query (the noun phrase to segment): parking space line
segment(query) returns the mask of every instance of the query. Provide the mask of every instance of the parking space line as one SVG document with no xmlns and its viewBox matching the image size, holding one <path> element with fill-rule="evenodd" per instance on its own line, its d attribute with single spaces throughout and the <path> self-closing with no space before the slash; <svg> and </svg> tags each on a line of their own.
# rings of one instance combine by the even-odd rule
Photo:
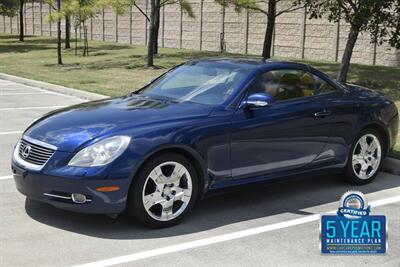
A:
<svg viewBox="0 0 400 267">
<path fill-rule="evenodd" d="M 22 107 L 6 108 L 0 108 L 0 111 L 17 110 L 35 109 L 53 109 L 66 107 L 66 105 L 61 105 L 63 106 L 45 106 L 29 107 Z"/>
<path fill-rule="evenodd" d="M 0 180 L 5 180 L 13 178 L 13 176 L 11 175 L 7 176 L 0 176 Z"/>
<path fill-rule="evenodd" d="M 251 236 L 272 231 L 317 221 L 320 219 L 321 214 L 315 214 L 313 215 L 307 216 L 300 218 L 264 226 L 243 230 L 236 232 L 225 234 L 203 239 L 187 242 L 181 244 L 140 252 L 118 257 L 98 261 L 80 265 L 76 265 L 75 267 L 90 267 L 111 266 L 131 262 L 148 258 L 172 253 L 205 246 Z M 375 207 L 400 202 L 400 196 L 396 196 L 371 202 L 371 206 Z M 330 211 L 326 213 L 334 213 L 337 211 Z"/>
<path fill-rule="evenodd" d="M 11 131 L 7 132 L 0 132 L 0 135 L 4 135 L 15 134 L 19 134 L 24 132 L 22 131 Z"/>
</svg>

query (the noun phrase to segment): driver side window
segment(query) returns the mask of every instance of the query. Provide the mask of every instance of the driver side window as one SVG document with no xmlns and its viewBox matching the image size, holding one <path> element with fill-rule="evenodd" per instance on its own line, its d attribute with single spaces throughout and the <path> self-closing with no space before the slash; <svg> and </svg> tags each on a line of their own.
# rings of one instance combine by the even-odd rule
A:
<svg viewBox="0 0 400 267">
<path fill-rule="evenodd" d="M 280 69 L 266 72 L 260 75 L 250 86 L 248 90 L 248 94 L 261 93 L 265 93 L 274 97 L 276 101 L 281 101 L 295 98 L 306 97 L 328 92 L 336 90 L 326 82 L 318 77 L 306 71 L 289 69 Z"/>
</svg>

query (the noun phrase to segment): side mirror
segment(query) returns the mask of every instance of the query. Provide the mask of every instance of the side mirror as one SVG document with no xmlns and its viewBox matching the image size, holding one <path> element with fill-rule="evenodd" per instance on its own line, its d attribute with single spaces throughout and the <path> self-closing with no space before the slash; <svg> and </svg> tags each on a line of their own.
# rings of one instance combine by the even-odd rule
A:
<svg viewBox="0 0 400 267">
<path fill-rule="evenodd" d="M 240 106 L 242 107 L 257 108 L 261 107 L 265 107 L 273 103 L 274 102 L 274 98 L 270 95 L 265 93 L 258 93 L 248 96 L 246 100 L 244 100 Z"/>
</svg>

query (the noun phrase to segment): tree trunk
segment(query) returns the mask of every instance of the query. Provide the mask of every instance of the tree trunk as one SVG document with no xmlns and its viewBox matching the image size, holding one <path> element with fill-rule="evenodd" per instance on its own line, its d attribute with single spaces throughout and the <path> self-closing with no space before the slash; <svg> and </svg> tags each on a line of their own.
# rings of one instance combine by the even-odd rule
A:
<svg viewBox="0 0 400 267">
<path fill-rule="evenodd" d="M 345 83 L 347 79 L 347 76 L 349 68 L 350 62 L 355 44 L 357 40 L 359 32 L 359 27 L 352 25 L 349 33 L 345 49 L 343 54 L 341 63 L 338 74 L 337 79 L 338 82 Z"/>
<path fill-rule="evenodd" d="M 74 27 L 75 31 L 75 56 L 77 56 L 77 52 L 78 48 L 77 41 L 78 37 L 77 36 L 77 27 L 79 26 L 76 26 Z"/>
<path fill-rule="evenodd" d="M 156 11 L 155 18 L 155 27 L 156 27 L 155 31 L 156 31 L 155 35 L 154 50 L 154 54 L 157 55 L 158 53 L 158 39 L 159 35 L 160 21 L 160 9 L 159 7 Z"/>
<path fill-rule="evenodd" d="M 86 34 L 85 29 L 85 25 L 83 21 L 83 46 L 84 44 L 83 52 L 83 56 L 86 56 L 86 37 L 85 32 Z"/>
<path fill-rule="evenodd" d="M 71 29 L 70 17 L 67 15 L 65 18 L 65 48 L 68 49 L 70 48 L 70 27 Z"/>
<path fill-rule="evenodd" d="M 24 0 L 20 0 L 19 11 L 19 28 L 20 26 L 19 35 L 19 41 L 23 42 L 24 40 Z"/>
<path fill-rule="evenodd" d="M 89 54 L 88 40 L 88 36 L 87 25 L 86 27 L 85 22 L 83 22 L 83 29 L 84 43 L 84 47 L 83 56 L 88 56 Z"/>
<path fill-rule="evenodd" d="M 276 13 L 276 0 L 269 0 L 268 3 L 268 15 L 267 24 L 264 42 L 263 47 L 262 57 L 265 59 L 270 58 L 271 56 L 272 43 L 273 37 L 273 33 L 275 25 Z"/>
<path fill-rule="evenodd" d="M 57 57 L 58 61 L 57 61 L 59 65 L 62 65 L 61 45 L 61 21 L 60 18 L 57 22 Z M 57 0 L 57 11 L 60 12 L 61 8 L 61 0 Z"/>
<path fill-rule="evenodd" d="M 89 56 L 89 49 L 88 36 L 88 32 L 87 25 L 85 29 L 86 31 L 86 55 Z"/>
<path fill-rule="evenodd" d="M 150 31 L 148 45 L 147 66 L 149 67 L 153 67 L 154 65 L 154 50 L 155 46 L 157 29 L 156 28 L 156 20 L 157 14 L 156 16 L 157 10 L 161 9 L 160 8 L 160 0 L 150 0 L 150 6 L 151 10 L 150 17 Z"/>
</svg>

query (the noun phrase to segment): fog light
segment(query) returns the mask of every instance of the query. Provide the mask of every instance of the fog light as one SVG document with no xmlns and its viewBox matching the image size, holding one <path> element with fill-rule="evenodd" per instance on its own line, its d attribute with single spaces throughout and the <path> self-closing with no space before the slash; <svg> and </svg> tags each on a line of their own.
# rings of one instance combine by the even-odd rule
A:
<svg viewBox="0 0 400 267">
<path fill-rule="evenodd" d="M 76 203 L 81 204 L 86 202 L 86 196 L 82 194 L 77 193 L 73 193 L 71 196 L 73 202 Z"/>
</svg>

